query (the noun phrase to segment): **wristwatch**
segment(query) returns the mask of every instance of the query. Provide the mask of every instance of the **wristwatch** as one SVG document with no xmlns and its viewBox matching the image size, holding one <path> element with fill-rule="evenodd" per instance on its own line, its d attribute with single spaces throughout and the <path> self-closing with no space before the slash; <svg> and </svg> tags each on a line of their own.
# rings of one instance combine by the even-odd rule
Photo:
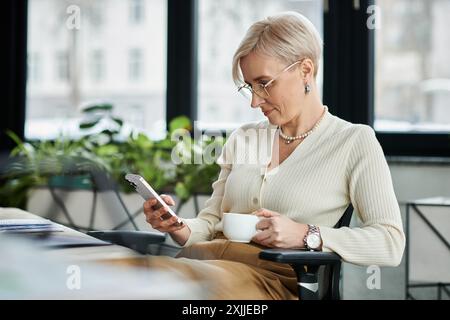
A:
<svg viewBox="0 0 450 320">
<path fill-rule="evenodd" d="M 308 231 L 304 238 L 304 244 L 306 249 L 313 251 L 321 251 L 322 244 L 322 240 L 320 235 L 320 231 L 318 227 L 317 226 L 308 224 Z"/>
</svg>

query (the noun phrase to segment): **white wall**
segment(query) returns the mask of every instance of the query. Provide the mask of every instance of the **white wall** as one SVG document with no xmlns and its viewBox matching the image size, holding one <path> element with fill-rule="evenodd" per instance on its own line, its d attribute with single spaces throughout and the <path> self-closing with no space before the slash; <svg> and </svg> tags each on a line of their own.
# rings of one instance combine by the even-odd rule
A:
<svg viewBox="0 0 450 320">
<path fill-rule="evenodd" d="M 411 200 L 440 196 L 450 197 L 450 165 L 408 164 L 390 164 L 391 173 L 395 191 L 402 211 L 403 221 L 405 223 L 405 203 Z M 416 218 L 416 214 L 410 214 L 411 218 L 409 237 L 411 244 L 411 250 L 410 279 L 419 279 L 433 281 L 440 280 L 450 282 L 450 256 L 448 251 L 422 222 Z M 405 255 L 401 264 L 398 268 L 381 267 L 381 289 L 368 290 L 366 282 L 371 274 L 367 274 L 367 268 L 344 264 L 343 299 L 404 299 L 405 293 Z M 421 211 L 437 226 L 439 230 L 449 241 L 450 237 L 450 207 L 437 209 L 420 207 Z M 414 290 L 414 295 L 418 298 L 435 299 L 436 289 L 423 290 Z"/>
</svg>

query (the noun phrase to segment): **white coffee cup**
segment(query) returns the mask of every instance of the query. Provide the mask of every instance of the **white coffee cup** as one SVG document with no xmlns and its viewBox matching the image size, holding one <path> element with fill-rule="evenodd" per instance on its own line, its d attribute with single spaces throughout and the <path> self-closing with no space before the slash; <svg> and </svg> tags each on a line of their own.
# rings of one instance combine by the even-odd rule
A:
<svg viewBox="0 0 450 320">
<path fill-rule="evenodd" d="M 253 237 L 257 232 L 256 225 L 259 220 L 258 216 L 251 214 L 229 213 L 223 213 L 223 233 L 230 241 L 246 243 L 250 242 Z"/>
</svg>

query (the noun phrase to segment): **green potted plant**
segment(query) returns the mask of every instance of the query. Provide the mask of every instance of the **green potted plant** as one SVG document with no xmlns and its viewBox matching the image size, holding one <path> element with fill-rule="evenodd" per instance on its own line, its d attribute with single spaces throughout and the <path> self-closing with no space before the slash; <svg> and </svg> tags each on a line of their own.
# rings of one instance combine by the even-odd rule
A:
<svg viewBox="0 0 450 320">
<path fill-rule="evenodd" d="M 223 145 L 224 140 L 205 137 L 196 142 L 189 136 L 181 143 L 172 140 L 172 134 L 181 128 L 187 132 L 192 131 L 191 121 L 186 117 L 179 117 L 171 121 L 165 139 L 154 141 L 142 133 L 131 132 L 125 137 L 123 133 L 123 121 L 112 114 L 112 104 L 105 103 L 88 106 L 83 110 L 84 118 L 80 125 L 80 131 L 85 132 L 80 139 L 74 140 L 62 137 L 53 141 L 44 141 L 22 142 L 12 131 L 7 134 L 18 144 L 11 154 L 14 159 L 1 175 L 0 195 L 1 205 L 25 208 L 29 191 L 38 186 L 46 186 L 50 184 L 55 187 L 68 187 L 80 189 L 92 189 L 89 173 L 93 170 L 103 170 L 118 183 L 120 191 L 127 193 L 134 191 L 124 179 L 124 175 L 129 172 L 138 173 L 151 183 L 158 192 L 175 193 L 184 203 L 195 193 L 210 193 L 212 184 L 219 172 L 219 166 L 214 163 L 193 164 L 189 162 L 177 163 L 172 162 L 172 154 L 175 147 L 194 157 L 208 144 Z M 112 124 L 104 129 L 104 123 Z"/>
</svg>

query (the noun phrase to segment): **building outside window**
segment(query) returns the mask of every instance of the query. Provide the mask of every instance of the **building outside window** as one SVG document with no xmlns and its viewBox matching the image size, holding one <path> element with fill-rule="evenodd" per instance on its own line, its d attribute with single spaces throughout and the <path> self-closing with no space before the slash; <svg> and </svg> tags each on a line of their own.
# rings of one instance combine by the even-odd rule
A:
<svg viewBox="0 0 450 320">
<path fill-rule="evenodd" d="M 377 131 L 396 132 L 450 132 L 450 107 L 448 103 L 450 99 L 450 65 L 448 61 L 450 54 L 449 27 L 450 15 L 450 0 L 379 0 L 375 3 L 380 7 L 380 28 L 375 30 L 376 37 L 375 114 L 375 121 L 374 126 Z"/>
<path fill-rule="evenodd" d="M 27 73 L 28 77 L 28 81 L 32 83 L 36 83 L 42 80 L 42 59 L 40 53 L 36 52 L 30 52 L 28 55 L 28 71 Z"/>
<path fill-rule="evenodd" d="M 64 1 L 60 0 L 28 0 L 28 74 L 26 105 L 25 138 L 30 139 L 54 139 L 61 134 L 76 137 L 80 134 L 78 127 L 82 115 L 80 109 L 87 104 L 106 100 L 114 105 L 114 114 L 124 120 L 127 128 L 143 131 L 155 138 L 162 137 L 166 128 L 166 88 L 167 0 L 147 0 L 135 1 L 135 14 L 140 21 L 139 25 L 130 25 L 129 18 L 130 1 L 97 0 L 93 1 L 79 0 Z M 79 12 L 78 16 L 73 14 L 74 7 Z M 70 26 L 79 26 L 78 30 Z"/>
<path fill-rule="evenodd" d="M 90 67 L 92 81 L 99 82 L 103 80 L 105 76 L 105 61 L 104 52 L 101 50 L 94 50 L 91 54 L 91 69 Z"/>
<path fill-rule="evenodd" d="M 55 54 L 56 60 L 56 64 L 55 62 L 56 70 L 56 80 L 61 81 L 65 82 L 69 81 L 69 58 L 67 52 L 63 51 L 60 51 Z"/>
<path fill-rule="evenodd" d="M 141 0 L 129 0 L 129 20 L 131 24 L 139 24 L 144 21 L 145 15 L 145 3 Z"/>
<path fill-rule="evenodd" d="M 132 81 L 136 81 L 141 79 L 143 75 L 142 74 L 143 67 L 144 63 L 143 58 L 143 53 L 141 49 L 135 48 L 133 48 L 129 50 L 129 79 Z"/>
</svg>

